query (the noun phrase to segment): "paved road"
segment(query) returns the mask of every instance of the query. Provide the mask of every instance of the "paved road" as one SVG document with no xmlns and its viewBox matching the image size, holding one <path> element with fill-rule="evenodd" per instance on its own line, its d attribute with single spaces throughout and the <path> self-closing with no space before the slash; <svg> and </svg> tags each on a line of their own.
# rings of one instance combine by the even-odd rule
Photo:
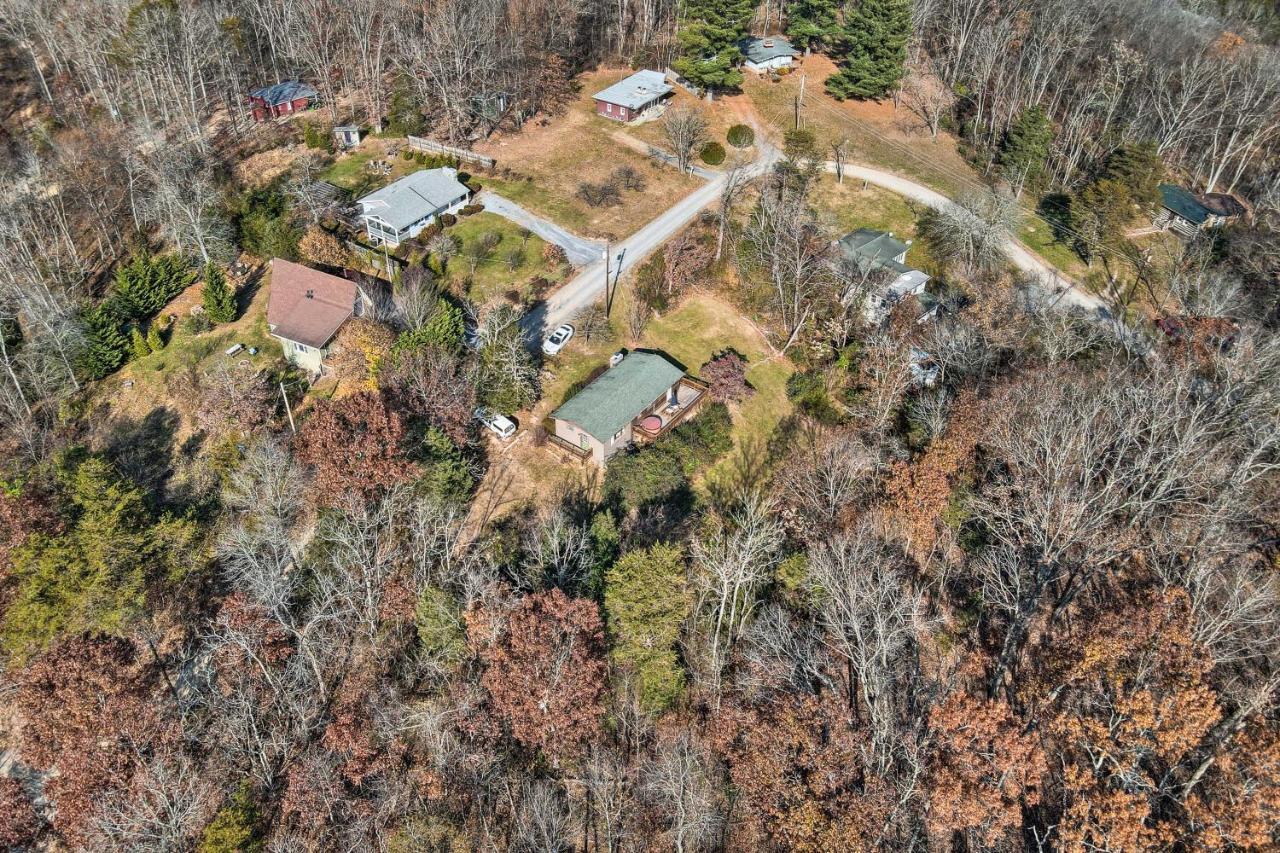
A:
<svg viewBox="0 0 1280 853">
<path fill-rule="evenodd" d="M 1083 290 L 1071 279 L 1058 269 L 1030 251 L 1020 241 L 1011 238 L 1004 246 L 1011 262 L 1020 270 L 1035 276 L 1043 282 L 1045 288 L 1054 296 L 1057 305 L 1076 306 L 1101 315 L 1109 316 L 1109 310 L 1101 299 Z M 863 180 L 938 210 L 951 202 L 947 197 L 929 188 L 891 173 L 859 165 L 845 165 L 844 170 L 846 179 Z M 835 172 L 835 162 L 827 162 L 827 171 Z"/>
<path fill-rule="evenodd" d="M 496 214 L 528 229 L 542 239 L 563 248 L 570 262 L 575 266 L 582 267 L 600 261 L 605 243 L 578 236 L 547 220 L 537 216 L 511 201 L 491 191 L 483 190 L 475 199 L 485 206 L 486 211 Z"/>
<path fill-rule="evenodd" d="M 723 173 L 715 173 L 712 179 L 663 212 L 632 235 L 619 242 L 610 245 L 609 273 L 611 286 L 690 222 L 705 208 L 718 200 L 726 178 Z M 525 316 L 524 325 L 529 337 L 540 337 L 555 326 L 567 321 L 584 308 L 603 295 L 605 286 L 605 265 L 602 259 L 578 271 L 578 275 L 563 285 L 542 304 Z M 748 168 L 751 176 L 763 174 L 780 158 L 781 152 L 769 142 L 761 128 L 756 127 L 757 158 Z"/>
</svg>

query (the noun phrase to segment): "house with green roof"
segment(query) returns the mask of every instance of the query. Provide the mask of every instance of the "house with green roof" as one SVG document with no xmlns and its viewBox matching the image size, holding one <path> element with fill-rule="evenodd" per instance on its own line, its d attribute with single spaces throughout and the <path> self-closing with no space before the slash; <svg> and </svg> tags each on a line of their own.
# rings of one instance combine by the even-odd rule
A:
<svg viewBox="0 0 1280 853">
<path fill-rule="evenodd" d="M 921 296 L 930 278 L 927 274 L 906 264 L 906 256 L 912 242 L 899 240 L 891 233 L 869 228 L 861 228 L 834 242 L 840 258 L 841 273 L 847 285 L 843 300 L 850 305 L 856 297 L 863 297 L 863 314 L 869 323 L 878 324 L 884 320 L 895 305 L 911 296 Z"/>
<path fill-rule="evenodd" d="M 683 370 L 659 353 L 631 351 L 551 414 L 554 425 L 552 442 L 582 458 L 589 457 L 603 467 L 609 458 L 638 439 L 652 439 L 666 432 L 694 411 L 701 402 L 706 390 L 706 385 L 686 376 Z"/>
<path fill-rule="evenodd" d="M 1246 212 L 1246 208 L 1235 196 L 1224 193 L 1194 193 L 1182 187 L 1170 184 L 1160 184 L 1158 188 L 1161 196 L 1161 206 L 1153 222 L 1156 227 L 1190 237 L 1200 231 L 1219 227 L 1234 220 Z"/>
</svg>

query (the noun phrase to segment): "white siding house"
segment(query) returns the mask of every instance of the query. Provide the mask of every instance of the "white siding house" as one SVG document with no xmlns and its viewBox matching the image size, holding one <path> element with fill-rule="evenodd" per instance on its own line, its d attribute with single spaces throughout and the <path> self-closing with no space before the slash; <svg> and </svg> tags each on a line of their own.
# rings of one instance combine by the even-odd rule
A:
<svg viewBox="0 0 1280 853">
<path fill-rule="evenodd" d="M 364 221 L 369 238 L 375 245 L 384 244 L 393 247 L 416 236 L 441 215 L 455 212 L 467 203 L 471 191 L 457 180 L 457 170 L 448 167 L 418 171 L 358 200 L 362 211 L 360 218 Z"/>
</svg>

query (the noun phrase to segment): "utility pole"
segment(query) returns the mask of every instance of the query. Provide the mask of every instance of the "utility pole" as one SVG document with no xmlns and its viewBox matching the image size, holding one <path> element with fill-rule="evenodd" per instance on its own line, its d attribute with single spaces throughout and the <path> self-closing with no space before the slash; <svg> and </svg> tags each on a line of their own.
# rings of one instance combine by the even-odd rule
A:
<svg viewBox="0 0 1280 853">
<path fill-rule="evenodd" d="M 607 240 L 603 258 L 605 263 L 605 276 L 604 280 L 605 288 L 606 312 L 606 317 L 608 317 L 611 311 L 612 298 L 610 291 L 610 246 Z"/>
<path fill-rule="evenodd" d="M 296 434 L 296 427 L 283 382 L 281 381 L 279 385 L 280 390 L 292 432 Z"/>
<path fill-rule="evenodd" d="M 802 121 L 801 112 L 806 79 L 806 76 L 802 71 L 800 83 L 799 93 L 795 100 L 795 117 L 794 122 L 796 130 L 801 129 Z"/>
</svg>

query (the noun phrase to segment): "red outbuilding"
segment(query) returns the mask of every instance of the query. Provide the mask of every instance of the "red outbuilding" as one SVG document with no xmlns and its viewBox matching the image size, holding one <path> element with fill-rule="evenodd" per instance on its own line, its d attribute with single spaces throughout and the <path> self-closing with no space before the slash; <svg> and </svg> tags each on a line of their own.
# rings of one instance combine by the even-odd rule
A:
<svg viewBox="0 0 1280 853">
<path fill-rule="evenodd" d="M 318 96 L 317 90 L 307 84 L 297 81 L 284 81 L 273 85 L 260 88 L 251 92 L 247 99 L 250 106 L 252 115 L 255 121 L 261 121 L 307 109 Z"/>
</svg>

